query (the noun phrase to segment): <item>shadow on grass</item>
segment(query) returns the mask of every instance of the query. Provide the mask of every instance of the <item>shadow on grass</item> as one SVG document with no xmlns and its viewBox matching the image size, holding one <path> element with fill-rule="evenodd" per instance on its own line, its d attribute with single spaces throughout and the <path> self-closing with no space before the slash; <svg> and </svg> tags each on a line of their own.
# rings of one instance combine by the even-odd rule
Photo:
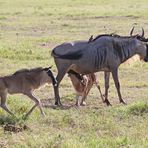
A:
<svg viewBox="0 0 148 148">
<path fill-rule="evenodd" d="M 42 105 L 44 108 L 50 108 L 58 110 L 67 110 L 73 108 L 79 108 L 75 105 L 69 104 L 64 103 L 66 102 L 63 103 L 67 105 L 58 106 L 54 105 L 53 106 L 52 99 L 43 99 L 42 101 L 41 99 Z"/>
<path fill-rule="evenodd" d="M 128 107 L 127 112 L 128 114 L 137 115 L 142 115 L 148 113 L 148 102 L 140 102 L 135 104 L 134 104 Z"/>
<path fill-rule="evenodd" d="M 6 116 L 2 115 L 1 117 L 0 115 L 0 125 L 10 124 L 14 125 L 19 122 L 20 122 L 20 119 L 15 117 L 16 116 Z"/>
</svg>

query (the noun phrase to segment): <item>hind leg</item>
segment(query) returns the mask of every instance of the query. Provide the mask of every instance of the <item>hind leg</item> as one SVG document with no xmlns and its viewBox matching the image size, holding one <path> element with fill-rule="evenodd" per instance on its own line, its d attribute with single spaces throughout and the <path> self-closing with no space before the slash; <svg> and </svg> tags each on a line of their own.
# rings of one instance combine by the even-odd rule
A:
<svg viewBox="0 0 148 148">
<path fill-rule="evenodd" d="M 42 104 L 41 106 L 40 100 L 39 100 L 34 96 L 30 93 L 31 94 L 24 94 L 26 95 L 32 100 L 36 103 L 35 104 L 28 112 L 25 117 L 25 119 L 28 115 L 32 114 L 31 113 L 35 108 L 35 107 L 39 106 L 40 111 L 42 115 L 46 115 L 45 114 L 42 109 Z"/>
<path fill-rule="evenodd" d="M 57 85 L 55 86 L 54 87 L 55 101 L 55 105 L 62 106 L 62 104 L 60 100 L 59 89 L 60 82 L 61 82 L 67 72 L 67 67 L 64 68 L 60 67 L 59 71 L 58 69 L 58 74 L 56 78 L 57 81 Z"/>
<path fill-rule="evenodd" d="M 110 106 L 111 105 L 108 99 L 108 94 L 109 84 L 110 72 L 104 72 L 105 86 L 105 97 L 104 104 L 105 102 L 107 106 Z"/>
<path fill-rule="evenodd" d="M 1 105 L 0 106 L 7 112 L 12 115 L 14 115 L 8 108 L 6 104 L 6 102 L 7 94 L 5 93 L 6 94 L 2 94 L 0 95 L 1 97 Z"/>
</svg>

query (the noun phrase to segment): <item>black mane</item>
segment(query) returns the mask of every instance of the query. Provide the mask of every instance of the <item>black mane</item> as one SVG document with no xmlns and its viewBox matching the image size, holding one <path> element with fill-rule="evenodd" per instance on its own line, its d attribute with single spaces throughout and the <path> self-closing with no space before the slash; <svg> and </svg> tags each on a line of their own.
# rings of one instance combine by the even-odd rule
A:
<svg viewBox="0 0 148 148">
<path fill-rule="evenodd" d="M 92 42 L 98 39 L 99 38 L 106 36 L 108 37 L 121 38 L 135 38 L 142 41 L 145 41 L 145 38 L 140 36 L 139 34 L 132 36 L 121 36 L 117 34 L 112 33 L 110 34 L 102 34 L 97 36 L 89 42 Z"/>
</svg>

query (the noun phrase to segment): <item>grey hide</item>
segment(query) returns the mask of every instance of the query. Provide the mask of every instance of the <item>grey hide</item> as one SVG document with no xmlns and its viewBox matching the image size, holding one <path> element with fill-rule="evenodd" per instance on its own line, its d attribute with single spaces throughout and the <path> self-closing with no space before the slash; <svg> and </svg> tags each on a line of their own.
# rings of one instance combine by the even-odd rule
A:
<svg viewBox="0 0 148 148">
<path fill-rule="evenodd" d="M 124 100 L 122 98 L 120 90 L 120 84 L 118 78 L 118 69 L 119 65 L 136 54 L 138 54 L 146 63 L 148 60 L 148 45 L 146 44 L 148 40 L 141 36 L 137 35 L 133 36 L 129 36 L 109 35 L 103 34 L 105 35 L 100 35 L 95 38 L 88 41 L 78 41 L 66 43 L 64 43 L 54 48 L 51 53 L 54 58 L 54 60 L 58 70 L 58 74 L 56 78 L 57 80 L 57 85 L 54 86 L 55 100 L 55 104 L 58 105 L 62 105 L 60 101 L 59 90 L 59 85 L 65 74 L 71 69 L 81 74 L 88 74 L 97 72 L 101 71 L 105 71 L 105 100 L 107 104 L 109 103 L 107 98 L 108 98 L 109 79 L 110 73 L 111 72 L 114 80 L 120 102 L 125 104 Z"/>
</svg>

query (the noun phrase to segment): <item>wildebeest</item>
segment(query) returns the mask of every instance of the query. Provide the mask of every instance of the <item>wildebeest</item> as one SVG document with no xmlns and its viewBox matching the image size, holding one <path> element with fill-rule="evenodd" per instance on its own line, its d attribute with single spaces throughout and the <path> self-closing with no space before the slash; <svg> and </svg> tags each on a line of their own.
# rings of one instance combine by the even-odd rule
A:
<svg viewBox="0 0 148 148">
<path fill-rule="evenodd" d="M 85 101 L 89 92 L 93 85 L 94 83 L 98 89 L 99 90 L 102 101 L 104 102 L 104 99 L 100 88 L 99 83 L 96 79 L 96 75 L 94 74 L 81 75 L 72 70 L 69 70 L 68 72 L 68 76 L 69 76 L 76 91 L 76 104 L 77 106 L 81 105 L 85 106 L 83 105 L 86 105 L 86 102 Z"/>
<path fill-rule="evenodd" d="M 7 95 L 8 93 L 11 94 L 21 93 L 27 96 L 32 100 L 36 103 L 35 104 L 28 112 L 25 117 L 25 118 L 34 110 L 36 106 L 39 106 L 39 108 L 42 114 L 44 115 L 44 113 L 41 106 L 40 100 L 36 98 L 33 94 L 33 91 L 46 84 L 46 83 L 48 84 L 52 83 L 54 86 L 56 83 L 56 81 L 51 70 L 49 69 L 52 67 L 47 68 L 43 68 L 39 67 L 38 68 L 30 69 L 22 69 L 17 71 L 13 74 L 8 76 L 0 77 L 0 90 L 1 104 L 0 106 L 7 112 L 12 115 L 14 114 L 8 109 L 8 108 L 6 104 Z"/>
<path fill-rule="evenodd" d="M 58 74 L 56 78 L 57 80 L 57 84 L 54 88 L 55 98 L 55 104 L 58 105 L 62 105 L 60 100 L 59 91 L 59 85 L 64 76 L 70 69 L 75 71 L 81 74 L 89 74 L 100 71 L 105 71 L 105 76 L 106 80 L 105 85 L 105 100 L 108 100 L 109 76 L 111 71 L 114 80 L 120 102 L 125 104 L 124 100 L 122 98 L 120 90 L 120 85 L 118 77 L 118 68 L 120 65 L 122 63 L 136 54 L 137 54 L 146 62 L 148 62 L 148 43 L 147 45 L 148 39 L 144 38 L 144 32 L 143 35 L 125 36 L 103 34 L 98 36 L 92 40 L 88 42 L 89 41 L 77 41 L 68 43 L 64 43 L 58 46 L 53 49 L 51 54 L 54 58 L 54 60 L 58 70 Z"/>
</svg>

